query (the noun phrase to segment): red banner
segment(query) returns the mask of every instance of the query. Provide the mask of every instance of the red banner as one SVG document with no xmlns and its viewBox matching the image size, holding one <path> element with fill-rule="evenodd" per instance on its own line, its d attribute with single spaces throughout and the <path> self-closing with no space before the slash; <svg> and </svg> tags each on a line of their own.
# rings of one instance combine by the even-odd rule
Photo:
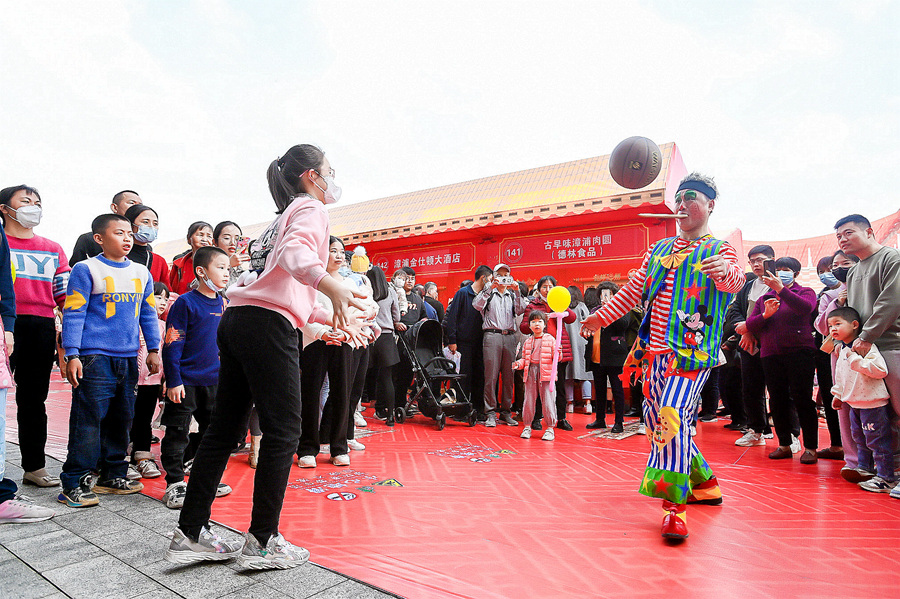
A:
<svg viewBox="0 0 900 599">
<path fill-rule="evenodd" d="M 639 224 L 600 227 L 578 231 L 558 232 L 506 238 L 501 242 L 500 253 L 501 261 L 513 266 L 520 263 L 528 265 L 555 265 L 585 262 L 599 262 L 641 257 L 649 244 L 649 230 L 645 225 Z"/>
<path fill-rule="evenodd" d="M 418 277 L 422 275 L 438 275 L 456 272 L 472 272 L 475 267 L 475 246 L 471 243 L 430 246 L 400 250 L 391 252 L 376 252 L 370 258 L 372 263 L 379 266 L 390 279 L 391 274 L 398 269 L 406 266 L 414 269 Z"/>
</svg>

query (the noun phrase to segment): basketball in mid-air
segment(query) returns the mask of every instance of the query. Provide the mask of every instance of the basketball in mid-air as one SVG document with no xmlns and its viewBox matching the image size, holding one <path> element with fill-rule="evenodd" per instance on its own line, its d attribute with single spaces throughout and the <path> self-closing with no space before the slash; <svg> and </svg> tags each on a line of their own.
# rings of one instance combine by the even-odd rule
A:
<svg viewBox="0 0 900 599">
<path fill-rule="evenodd" d="M 609 157 L 609 171 L 614 181 L 621 186 L 628 189 L 638 189 L 649 185 L 659 174 L 662 164 L 662 154 L 660 148 L 651 140 L 645 137 L 635 136 L 624 140 L 617 145 Z"/>
</svg>

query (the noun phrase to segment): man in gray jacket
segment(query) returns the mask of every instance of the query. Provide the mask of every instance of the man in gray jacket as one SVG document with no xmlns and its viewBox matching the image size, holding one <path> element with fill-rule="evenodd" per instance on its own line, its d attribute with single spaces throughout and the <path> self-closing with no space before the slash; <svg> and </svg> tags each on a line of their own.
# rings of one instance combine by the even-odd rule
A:
<svg viewBox="0 0 900 599">
<path fill-rule="evenodd" d="M 900 250 L 878 244 L 870 221 L 857 213 L 841 218 L 834 226 L 840 250 L 860 258 L 860 262 L 851 267 L 847 275 L 847 305 L 857 310 L 864 321 L 862 331 L 851 348 L 864 357 L 874 343 L 883 356 L 888 369 L 888 375 L 884 380 L 889 392 L 893 411 L 892 426 L 895 467 L 900 467 Z M 900 485 L 891 492 L 892 497 L 900 498 Z"/>
<path fill-rule="evenodd" d="M 476 296 L 472 302 L 473 307 L 481 313 L 483 321 L 484 401 L 486 417 L 485 426 L 496 427 L 497 393 L 498 375 L 502 381 L 500 420 L 509 425 L 518 426 L 517 421 L 510 415 L 511 407 L 514 397 L 514 380 L 512 364 L 515 359 L 517 340 L 516 331 L 517 327 L 516 316 L 524 313 L 525 305 L 518 286 L 511 276 L 509 266 L 501 263 L 495 266 L 490 284 L 485 286 Z"/>
</svg>

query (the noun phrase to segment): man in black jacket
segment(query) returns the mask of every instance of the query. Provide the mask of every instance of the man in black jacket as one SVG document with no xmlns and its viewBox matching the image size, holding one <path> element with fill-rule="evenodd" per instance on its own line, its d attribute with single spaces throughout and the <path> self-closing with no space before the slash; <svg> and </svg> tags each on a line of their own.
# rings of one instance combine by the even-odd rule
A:
<svg viewBox="0 0 900 599">
<path fill-rule="evenodd" d="M 442 304 L 438 298 L 438 288 L 436 283 L 432 282 L 426 282 L 424 286 L 424 292 L 425 294 L 424 299 L 436 312 L 438 316 L 437 320 L 442 323 L 444 319 L 445 310 Z"/>
<path fill-rule="evenodd" d="M 764 375 L 757 341 L 747 329 L 745 322 L 748 316 L 748 310 L 755 306 L 755 301 L 769 289 L 761 280 L 765 260 L 774 260 L 775 253 L 773 247 L 766 245 L 754 246 L 749 252 L 748 259 L 754 276 L 747 281 L 730 306 L 726 314 L 725 331 L 734 331 L 741 336 L 739 345 L 742 385 L 742 398 L 729 398 L 732 415 L 732 423 L 726 427 L 736 430 L 747 428 L 746 434 L 735 442 L 736 445 L 746 447 L 766 445 L 764 435 L 771 435 L 771 428 L 768 423 L 766 412 Z"/>
<path fill-rule="evenodd" d="M 448 346 L 451 352 L 460 352 L 460 374 L 464 375 L 461 381 L 462 386 L 480 417 L 484 418 L 484 376 L 482 314 L 472 306 L 474 299 L 490 282 L 493 276 L 491 268 L 482 264 L 475 272 L 475 282 L 458 290 L 446 312 L 444 325 L 449 342 Z"/>
<path fill-rule="evenodd" d="M 94 236 L 90 231 L 79 236 L 77 240 L 69 260 L 70 265 L 73 266 L 78 262 L 100 254 L 102 250 L 100 246 L 94 240 Z M 143 203 L 137 192 L 129 190 L 123 190 L 114 195 L 110 207 L 112 213 L 123 216 L 131 206 Z"/>
</svg>

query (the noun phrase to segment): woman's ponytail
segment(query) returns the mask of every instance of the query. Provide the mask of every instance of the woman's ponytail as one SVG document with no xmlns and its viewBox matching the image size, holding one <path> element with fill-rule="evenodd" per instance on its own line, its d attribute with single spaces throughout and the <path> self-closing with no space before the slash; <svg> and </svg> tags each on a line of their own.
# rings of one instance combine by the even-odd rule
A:
<svg viewBox="0 0 900 599">
<path fill-rule="evenodd" d="M 277 208 L 276 213 L 280 214 L 288 207 L 294 197 L 303 191 L 300 183 L 303 174 L 307 171 L 321 168 L 324 158 L 324 152 L 318 147 L 308 144 L 300 144 L 292 147 L 280 158 L 271 163 L 267 171 L 267 179 L 270 192 Z"/>
</svg>

